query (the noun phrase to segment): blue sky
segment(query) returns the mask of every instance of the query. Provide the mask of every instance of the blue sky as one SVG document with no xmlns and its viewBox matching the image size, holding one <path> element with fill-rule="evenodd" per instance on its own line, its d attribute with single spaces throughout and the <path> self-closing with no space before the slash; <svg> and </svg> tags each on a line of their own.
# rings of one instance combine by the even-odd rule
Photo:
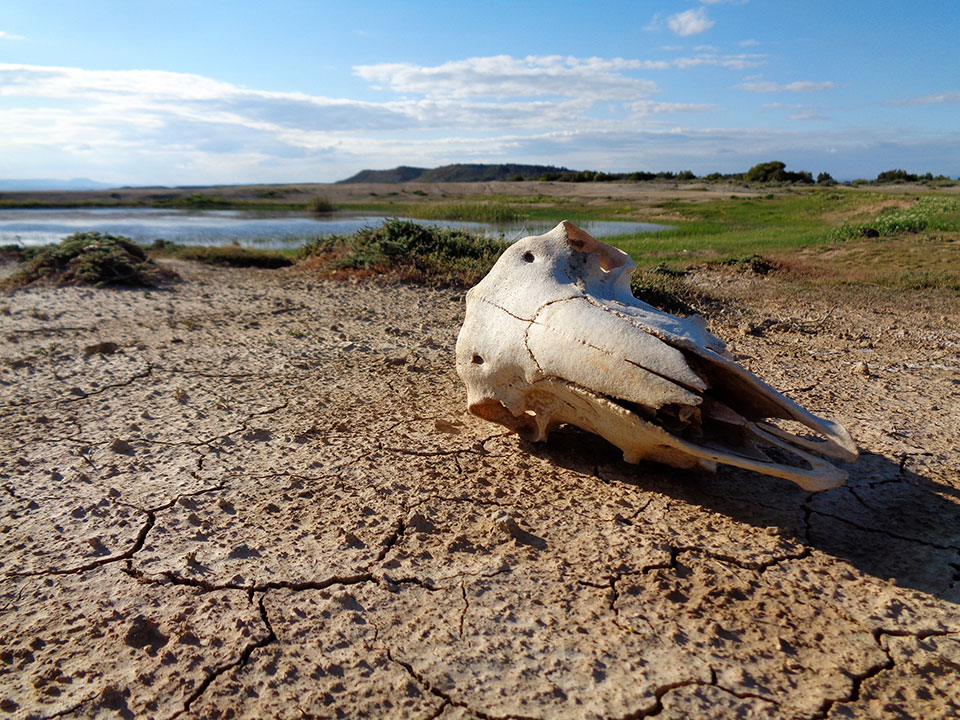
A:
<svg viewBox="0 0 960 720">
<path fill-rule="evenodd" d="M 364 168 L 387 168 L 402 164 L 430 167 L 455 162 L 522 162 L 611 171 L 651 170 L 739 172 L 762 160 L 782 159 L 791 170 L 828 171 L 838 179 L 869 178 L 888 168 L 960 176 L 960 3 L 950 0 L 915 3 L 856 0 L 683 0 L 671 2 L 378 2 L 141 0 L 4 0 L 0 5 L 0 178 L 90 178 L 120 185 L 336 181 Z"/>
</svg>

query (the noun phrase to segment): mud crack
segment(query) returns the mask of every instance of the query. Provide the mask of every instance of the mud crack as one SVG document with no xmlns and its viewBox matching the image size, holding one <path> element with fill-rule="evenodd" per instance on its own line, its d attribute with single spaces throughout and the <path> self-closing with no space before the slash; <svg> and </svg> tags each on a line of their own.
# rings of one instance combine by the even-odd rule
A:
<svg viewBox="0 0 960 720">
<path fill-rule="evenodd" d="M 194 497 L 224 489 L 225 485 L 218 485 L 213 487 L 205 488 L 192 492 L 180 494 L 168 502 L 152 508 L 143 508 L 127 503 L 115 501 L 115 503 L 129 507 L 145 515 L 145 520 L 131 546 L 125 551 L 119 554 L 98 558 L 82 565 L 71 568 L 49 568 L 40 570 L 24 572 L 14 572 L 7 574 L 5 578 L 46 576 L 47 575 L 62 575 L 77 574 L 89 571 L 105 565 L 130 559 L 143 548 L 148 535 L 156 523 L 157 513 L 170 508 L 183 498 Z"/>
<path fill-rule="evenodd" d="M 168 720 L 173 720 L 189 711 L 191 706 L 207 691 L 214 681 L 225 673 L 231 670 L 241 668 L 246 665 L 254 651 L 272 644 L 277 638 L 267 613 L 264 602 L 266 594 L 264 593 L 259 599 L 258 604 L 261 620 L 267 632 L 260 638 L 247 644 L 235 661 L 227 663 L 207 672 L 203 680 L 194 691 L 186 699 L 182 708 L 171 716 Z"/>
<path fill-rule="evenodd" d="M 411 664 L 394 656 L 392 649 L 386 646 L 385 651 L 388 660 L 402 667 L 417 685 L 425 689 L 431 694 L 443 701 L 437 712 L 429 717 L 437 718 L 447 706 L 452 706 L 462 708 L 484 720 L 540 720 L 531 716 L 517 715 L 496 715 L 484 712 L 472 707 L 467 703 L 455 699 L 448 693 L 436 687 L 414 669 Z"/>
</svg>

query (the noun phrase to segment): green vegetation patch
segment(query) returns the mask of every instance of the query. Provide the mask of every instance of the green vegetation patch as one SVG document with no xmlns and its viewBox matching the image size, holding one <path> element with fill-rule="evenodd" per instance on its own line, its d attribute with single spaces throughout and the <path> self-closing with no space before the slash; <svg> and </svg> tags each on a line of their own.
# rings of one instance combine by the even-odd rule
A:
<svg viewBox="0 0 960 720">
<path fill-rule="evenodd" d="M 417 217 L 425 219 L 440 219 L 495 223 L 508 223 L 521 221 L 528 218 L 527 213 L 513 205 L 500 201 L 489 202 L 455 202 L 417 205 L 412 207 L 413 212 Z"/>
<path fill-rule="evenodd" d="M 78 232 L 63 239 L 59 244 L 23 250 L 22 258 L 26 266 L 10 277 L 4 284 L 13 287 L 44 281 L 59 285 L 91 284 L 99 286 L 112 285 L 140 287 L 145 286 L 154 286 L 165 280 L 174 279 L 175 274 L 158 266 L 150 260 L 145 250 L 128 238 L 95 232 Z"/>
<path fill-rule="evenodd" d="M 507 245 L 462 230 L 427 227 L 411 222 L 394 219 L 377 228 L 365 228 L 349 235 L 337 235 L 319 238 L 303 246 L 298 253 L 301 260 L 312 259 L 330 272 L 359 271 L 374 274 L 392 274 L 405 279 L 439 285 L 469 286 L 479 281 L 490 269 Z"/>
<path fill-rule="evenodd" d="M 835 231 L 833 239 L 846 240 L 861 237 L 886 237 L 928 231 L 952 231 L 960 227 L 960 198 L 944 196 L 925 196 L 919 198 L 908 208 L 886 208 L 869 221 L 845 223 Z"/>
<path fill-rule="evenodd" d="M 687 279 L 688 272 L 662 263 L 650 268 L 637 268 L 631 278 L 631 291 L 635 297 L 663 311 L 681 315 L 689 315 L 697 313 L 705 314 L 714 309 L 718 304 L 717 300 L 690 284 Z"/>
<path fill-rule="evenodd" d="M 154 256 L 172 257 L 220 266 L 237 267 L 254 267 L 272 269 L 294 265 L 294 260 L 287 254 L 277 251 L 246 248 L 238 245 L 216 246 L 197 246 L 181 245 L 158 239 L 148 248 Z"/>
</svg>

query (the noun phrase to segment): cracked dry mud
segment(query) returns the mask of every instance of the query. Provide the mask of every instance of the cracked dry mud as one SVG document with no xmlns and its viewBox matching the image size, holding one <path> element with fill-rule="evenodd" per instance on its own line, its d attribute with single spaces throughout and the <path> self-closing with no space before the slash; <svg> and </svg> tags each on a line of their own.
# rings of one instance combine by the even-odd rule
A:
<svg viewBox="0 0 960 720">
<path fill-rule="evenodd" d="M 653 465 L 625 465 L 614 449 L 570 428 L 536 447 L 466 414 L 451 352 L 463 312 L 462 294 L 401 285 L 318 280 L 301 271 L 222 270 L 172 262 L 186 280 L 167 290 L 31 289 L 3 299 L 0 428 L 1 456 L 0 717 L 301 718 L 377 716 L 395 718 L 942 718 L 960 713 L 960 396 L 958 312 L 931 302 L 830 307 L 823 299 L 795 296 L 787 306 L 765 278 L 707 278 L 750 308 L 712 317 L 709 323 L 751 369 L 814 411 L 846 423 L 864 451 L 846 486 L 812 496 L 785 481 L 728 468 L 704 476 Z"/>
</svg>

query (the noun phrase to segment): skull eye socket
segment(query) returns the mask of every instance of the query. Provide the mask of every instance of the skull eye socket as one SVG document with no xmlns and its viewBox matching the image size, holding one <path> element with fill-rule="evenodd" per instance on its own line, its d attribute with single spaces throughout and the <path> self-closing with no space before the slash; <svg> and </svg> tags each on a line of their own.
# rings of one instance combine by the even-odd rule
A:
<svg viewBox="0 0 960 720">
<path fill-rule="evenodd" d="M 527 251 L 522 256 L 522 258 L 525 262 L 530 263 L 534 262 L 535 258 L 533 254 L 531 252 Z"/>
<path fill-rule="evenodd" d="M 484 363 L 484 360 L 480 355 L 474 354 L 472 358 L 472 363 L 475 364 L 480 365 Z"/>
</svg>

